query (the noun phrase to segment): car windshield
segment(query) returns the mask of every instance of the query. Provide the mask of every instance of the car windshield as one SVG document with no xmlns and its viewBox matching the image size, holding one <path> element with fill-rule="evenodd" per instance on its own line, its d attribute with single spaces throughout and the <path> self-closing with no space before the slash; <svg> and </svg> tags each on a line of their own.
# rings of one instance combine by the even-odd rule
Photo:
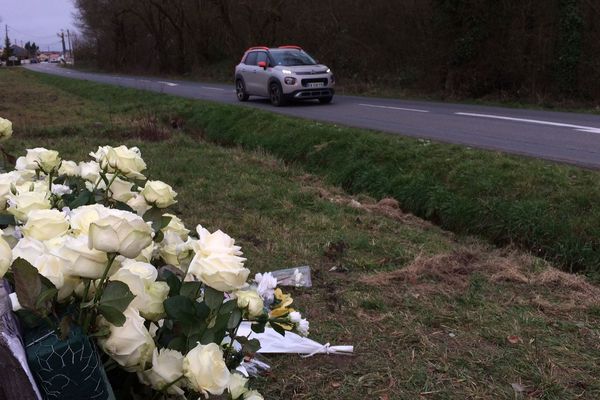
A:
<svg viewBox="0 0 600 400">
<path fill-rule="evenodd" d="M 303 51 L 291 50 L 274 49 L 270 51 L 273 60 L 275 65 L 286 66 L 316 65 L 316 61 L 309 55 Z"/>
</svg>

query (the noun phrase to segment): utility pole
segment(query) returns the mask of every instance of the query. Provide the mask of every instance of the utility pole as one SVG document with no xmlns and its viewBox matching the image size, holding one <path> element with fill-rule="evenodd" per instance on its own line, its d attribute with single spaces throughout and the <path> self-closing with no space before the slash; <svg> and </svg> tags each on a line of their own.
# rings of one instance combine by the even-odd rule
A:
<svg viewBox="0 0 600 400">
<path fill-rule="evenodd" d="M 69 53 L 71 62 L 73 65 L 75 64 L 73 50 L 69 29 L 67 29 L 67 36 L 69 49 Z"/>
<path fill-rule="evenodd" d="M 65 43 L 64 32 L 62 29 L 60 34 L 57 35 L 61 38 L 62 48 L 62 57 L 64 61 L 66 54 L 66 48 Z"/>
</svg>

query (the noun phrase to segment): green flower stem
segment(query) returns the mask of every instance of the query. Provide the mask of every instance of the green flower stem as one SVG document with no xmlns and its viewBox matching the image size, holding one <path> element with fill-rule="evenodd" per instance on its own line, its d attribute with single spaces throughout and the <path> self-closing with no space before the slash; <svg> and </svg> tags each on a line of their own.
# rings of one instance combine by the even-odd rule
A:
<svg viewBox="0 0 600 400">
<path fill-rule="evenodd" d="M 182 374 L 180 377 L 162 387 L 159 392 L 156 393 L 152 398 L 152 400 L 158 399 L 160 395 L 166 393 L 167 390 L 172 386 L 185 377 Z"/>
<path fill-rule="evenodd" d="M 108 198 L 109 189 L 110 187 L 113 183 L 117 177 L 117 173 L 115 171 L 115 173 L 109 182 L 106 188 L 104 195 L 105 200 L 109 199 Z"/>
<path fill-rule="evenodd" d="M 89 290 L 91 283 L 91 279 L 89 279 L 85 284 L 82 302 L 83 303 L 87 302 L 87 298 L 89 291 Z M 82 325 L 83 319 L 83 312 L 81 312 L 82 310 L 80 311 L 79 320 L 79 324 Z"/>
<path fill-rule="evenodd" d="M 88 334 L 89 327 L 96 313 L 94 305 L 95 306 L 101 298 L 104 288 L 107 283 L 107 276 L 110 269 L 118 253 L 112 253 L 108 255 L 108 262 L 98 285 L 93 299 L 92 306 L 85 314 L 83 321 L 82 327 L 84 334 Z M 87 285 L 83 301 L 86 302 L 87 294 L 89 289 L 89 285 Z"/>
<path fill-rule="evenodd" d="M 101 297 L 104 289 L 107 283 L 107 279 L 106 279 L 109 271 L 117 255 L 117 253 L 110 253 L 108 256 L 108 262 L 99 283 L 93 300 L 93 304 L 95 305 Z"/>
<path fill-rule="evenodd" d="M 51 171 L 48 176 L 48 189 L 49 193 L 52 193 L 52 185 L 53 171 Z"/>
</svg>

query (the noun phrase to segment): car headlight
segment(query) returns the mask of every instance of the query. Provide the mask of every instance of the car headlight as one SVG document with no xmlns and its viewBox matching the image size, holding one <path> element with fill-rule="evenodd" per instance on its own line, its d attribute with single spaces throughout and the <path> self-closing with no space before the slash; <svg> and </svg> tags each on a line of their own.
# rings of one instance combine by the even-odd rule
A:
<svg viewBox="0 0 600 400">
<path fill-rule="evenodd" d="M 282 73 L 286 75 L 291 75 L 292 73 L 292 71 L 290 70 L 284 69 L 283 68 Z"/>
<path fill-rule="evenodd" d="M 294 85 L 296 82 L 296 78 L 292 77 L 286 77 L 285 76 L 284 81 L 287 85 Z"/>
<path fill-rule="evenodd" d="M 329 73 L 331 73 L 331 69 L 328 68 L 326 72 Z"/>
</svg>

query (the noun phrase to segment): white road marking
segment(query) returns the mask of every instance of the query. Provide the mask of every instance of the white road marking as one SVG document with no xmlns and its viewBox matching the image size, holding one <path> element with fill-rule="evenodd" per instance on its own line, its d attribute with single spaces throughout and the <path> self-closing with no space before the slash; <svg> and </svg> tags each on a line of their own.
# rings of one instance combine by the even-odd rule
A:
<svg viewBox="0 0 600 400">
<path fill-rule="evenodd" d="M 221 91 L 225 91 L 225 89 L 213 87 L 201 86 L 202 89 L 213 90 Z"/>
<path fill-rule="evenodd" d="M 600 128 L 591 127 L 555 122 L 531 119 L 517 118 L 495 115 L 485 114 L 467 113 L 457 112 L 456 115 L 470 116 L 475 117 L 496 119 L 530 123 L 560 127 L 571 128 L 579 131 L 593 133 L 600 133 Z"/>
<path fill-rule="evenodd" d="M 152 83 L 152 81 L 143 79 L 141 79 L 140 82 L 151 83 Z"/>
<path fill-rule="evenodd" d="M 388 106 L 384 106 L 368 104 L 359 104 L 360 106 L 376 108 L 388 109 L 404 111 L 417 112 L 426 113 L 430 112 L 428 110 L 424 110 L 407 108 L 394 107 Z"/>
<path fill-rule="evenodd" d="M 163 84 L 171 87 L 178 86 L 178 84 L 164 81 L 157 81 L 157 83 Z"/>
</svg>

